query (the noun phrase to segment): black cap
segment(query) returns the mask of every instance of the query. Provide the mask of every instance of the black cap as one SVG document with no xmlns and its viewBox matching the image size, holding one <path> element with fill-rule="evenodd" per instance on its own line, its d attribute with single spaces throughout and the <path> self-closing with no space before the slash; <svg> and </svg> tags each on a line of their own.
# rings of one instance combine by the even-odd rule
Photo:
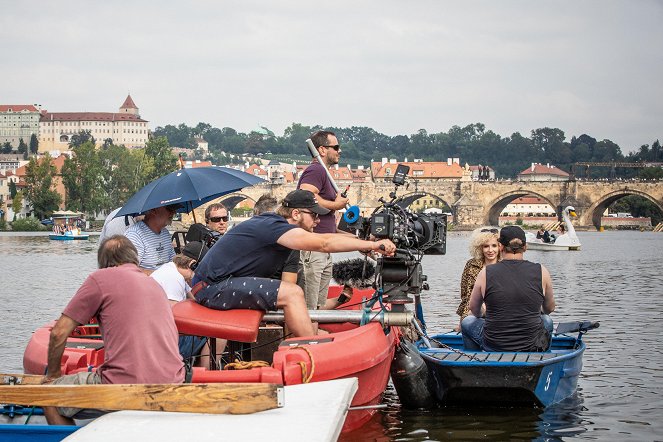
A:
<svg viewBox="0 0 663 442">
<path fill-rule="evenodd" d="M 511 241 L 514 239 L 519 239 L 523 245 L 527 244 L 526 243 L 526 237 L 525 233 L 523 229 L 517 226 L 504 226 L 500 231 L 499 242 L 505 246 L 509 246 Z"/>
<path fill-rule="evenodd" d="M 189 241 L 182 250 L 182 254 L 186 256 L 196 260 L 196 261 L 200 262 L 207 252 L 209 248 L 205 244 L 199 241 Z"/>
<path fill-rule="evenodd" d="M 327 215 L 331 211 L 319 205 L 313 193 L 309 191 L 300 189 L 290 192 L 284 199 L 282 203 L 283 207 L 303 209 L 309 209 L 313 212 L 320 215 Z"/>
</svg>

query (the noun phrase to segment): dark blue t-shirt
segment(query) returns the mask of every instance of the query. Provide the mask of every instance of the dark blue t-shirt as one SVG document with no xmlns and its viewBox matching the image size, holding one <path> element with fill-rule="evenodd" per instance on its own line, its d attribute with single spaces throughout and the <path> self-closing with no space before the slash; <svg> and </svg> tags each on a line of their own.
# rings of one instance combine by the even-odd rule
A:
<svg viewBox="0 0 663 442">
<path fill-rule="evenodd" d="M 195 271 L 196 277 L 193 281 L 202 280 L 211 284 L 231 276 L 240 277 L 252 276 L 257 277 L 270 277 L 281 268 L 292 250 L 277 244 L 278 239 L 286 232 L 298 226 L 288 223 L 283 217 L 273 213 L 264 213 L 241 223 L 230 230 L 215 243 L 202 260 Z"/>
</svg>

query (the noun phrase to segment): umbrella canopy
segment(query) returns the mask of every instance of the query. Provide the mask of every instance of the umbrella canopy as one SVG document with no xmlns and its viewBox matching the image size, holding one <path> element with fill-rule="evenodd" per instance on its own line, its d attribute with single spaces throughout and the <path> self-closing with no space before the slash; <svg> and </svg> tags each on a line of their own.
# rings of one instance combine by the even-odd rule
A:
<svg viewBox="0 0 663 442">
<path fill-rule="evenodd" d="M 182 204 L 182 208 L 177 212 L 188 212 L 203 204 L 226 194 L 234 192 L 265 181 L 253 175 L 237 170 L 224 167 L 210 166 L 212 167 L 189 168 L 181 169 L 164 176 L 148 184 L 133 195 L 115 216 L 136 215 L 158 207 L 176 204 Z"/>
</svg>

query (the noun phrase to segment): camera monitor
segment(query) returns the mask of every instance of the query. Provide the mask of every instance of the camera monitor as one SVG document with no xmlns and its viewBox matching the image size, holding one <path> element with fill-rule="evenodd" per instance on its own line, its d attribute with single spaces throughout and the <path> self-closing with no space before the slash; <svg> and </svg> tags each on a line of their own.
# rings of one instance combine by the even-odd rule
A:
<svg viewBox="0 0 663 442">
<path fill-rule="evenodd" d="M 408 174 L 410 169 L 410 167 L 406 165 L 400 164 L 399 163 L 393 177 L 392 182 L 397 186 L 403 185 Z"/>
</svg>

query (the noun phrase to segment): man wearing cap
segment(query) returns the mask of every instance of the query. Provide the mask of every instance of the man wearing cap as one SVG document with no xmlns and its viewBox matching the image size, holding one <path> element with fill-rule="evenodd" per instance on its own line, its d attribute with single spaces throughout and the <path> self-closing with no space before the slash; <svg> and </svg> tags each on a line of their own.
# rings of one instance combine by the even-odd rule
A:
<svg viewBox="0 0 663 442">
<path fill-rule="evenodd" d="M 208 249 L 202 242 L 197 241 L 193 241 L 186 244 L 181 253 L 174 256 L 173 260 L 161 266 L 149 276 L 157 281 L 166 294 L 167 298 L 172 305 L 187 299 L 193 299 L 190 286 L 197 263 L 203 258 Z M 179 351 L 185 361 L 189 361 L 196 356 L 200 356 L 203 348 L 206 342 L 206 338 L 202 337 L 185 335 L 179 335 Z M 201 360 L 201 365 L 207 365 L 209 359 Z"/>
<path fill-rule="evenodd" d="M 197 302 L 206 307 L 222 310 L 241 309 L 253 309 L 271 311 L 281 307 L 284 311 L 286 325 L 295 336 L 311 336 L 314 332 L 301 288 L 292 282 L 280 281 L 270 277 L 282 266 L 292 250 L 312 250 L 326 253 L 356 251 L 371 251 L 391 255 L 395 252 L 395 246 L 390 240 L 366 241 L 347 235 L 317 234 L 309 231 L 318 221 L 318 216 L 328 214 L 329 210 L 321 207 L 312 193 L 304 190 L 295 190 L 287 195 L 276 213 L 267 212 L 243 222 L 220 238 L 203 259 L 195 271 L 193 294 Z"/>
<path fill-rule="evenodd" d="M 546 351 L 550 346 L 553 324 L 548 314 L 555 310 L 555 303 L 551 278 L 549 272 L 543 265 L 524 260 L 523 255 L 527 249 L 525 232 L 519 226 L 507 226 L 501 229 L 499 239 L 502 261 L 482 269 L 478 275 L 470 299 L 469 306 L 472 313 L 462 321 L 461 326 L 465 350 L 506 351 Z M 481 317 L 485 310 L 485 320 Z"/>
<path fill-rule="evenodd" d="M 170 262 L 175 255 L 175 251 L 171 240 L 171 236 L 166 228 L 172 221 L 173 216 L 181 206 L 177 204 L 154 208 L 146 212 L 144 219 L 127 228 L 125 235 L 134 245 L 138 251 L 139 261 L 139 267 L 148 275 L 165 263 Z"/>
<path fill-rule="evenodd" d="M 315 233 L 337 233 L 335 211 L 345 208 L 348 202 L 347 198 L 337 193 L 325 169 L 338 164 L 340 159 L 341 149 L 336 135 L 330 131 L 317 131 L 309 137 L 318 151 L 323 164 L 316 159 L 303 171 L 298 183 L 298 189 L 308 190 L 315 195 L 320 206 L 329 210 L 328 214 L 320 215 L 320 222 L 314 229 Z M 332 259 L 330 254 L 316 251 L 303 251 L 300 258 L 302 267 L 302 282 L 308 308 L 312 309 L 323 308 L 327 300 L 328 286 L 332 276 Z"/>
</svg>

